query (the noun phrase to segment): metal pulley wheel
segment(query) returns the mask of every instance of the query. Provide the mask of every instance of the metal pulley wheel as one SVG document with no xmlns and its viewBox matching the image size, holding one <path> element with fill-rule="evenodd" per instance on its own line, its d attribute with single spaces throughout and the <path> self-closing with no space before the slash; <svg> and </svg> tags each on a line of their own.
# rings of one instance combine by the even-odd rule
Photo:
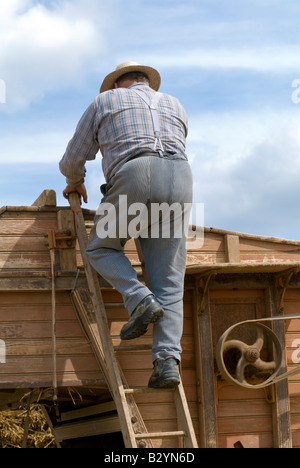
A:
<svg viewBox="0 0 300 468">
<path fill-rule="evenodd" d="M 217 345 L 216 352 L 217 365 L 222 376 L 232 384 L 246 388 L 263 388 L 273 383 L 281 367 L 283 351 L 280 342 L 271 329 L 255 320 L 237 323 L 229 328 L 220 338 Z M 237 327 L 247 326 L 246 330 L 249 337 L 250 344 L 245 343 L 239 339 L 235 339 L 242 331 Z M 259 377 L 260 381 L 258 384 L 251 384 L 251 376 Z M 268 360 L 268 355 L 272 356 L 271 360 Z M 229 335 L 234 335 L 231 340 Z"/>
</svg>

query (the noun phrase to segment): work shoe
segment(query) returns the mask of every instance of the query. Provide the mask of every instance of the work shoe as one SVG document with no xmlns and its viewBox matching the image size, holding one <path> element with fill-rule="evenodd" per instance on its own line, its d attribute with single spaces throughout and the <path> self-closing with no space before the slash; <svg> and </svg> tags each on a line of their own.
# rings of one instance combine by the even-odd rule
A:
<svg viewBox="0 0 300 468">
<path fill-rule="evenodd" d="M 178 363 L 176 359 L 172 357 L 168 357 L 164 359 L 157 359 L 154 363 L 154 371 L 149 381 L 148 386 L 150 388 L 174 388 L 178 386 L 180 382 L 180 379 L 178 367 Z"/>
<path fill-rule="evenodd" d="M 159 303 L 155 299 L 153 295 L 149 295 L 136 307 L 131 316 L 128 322 L 123 326 L 121 331 L 120 336 L 122 340 L 129 340 L 137 338 L 143 335 L 147 332 L 149 323 L 154 323 L 158 321 L 162 318 L 163 314 L 163 310 Z"/>
</svg>

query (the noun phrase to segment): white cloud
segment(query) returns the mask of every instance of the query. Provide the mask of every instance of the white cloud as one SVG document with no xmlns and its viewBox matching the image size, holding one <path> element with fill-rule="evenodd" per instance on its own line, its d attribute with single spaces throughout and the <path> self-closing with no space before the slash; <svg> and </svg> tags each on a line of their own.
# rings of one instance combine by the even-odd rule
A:
<svg viewBox="0 0 300 468">
<path fill-rule="evenodd" d="M 272 72 L 279 73 L 293 71 L 298 72 L 300 65 L 300 46 L 290 45 L 286 46 L 254 47 L 240 47 L 235 44 L 234 48 L 229 46 L 223 49 L 222 47 L 192 48 L 189 50 L 183 50 L 177 49 L 175 54 L 169 51 L 154 55 L 150 54 L 143 58 L 144 63 L 152 63 L 161 69 L 171 68 L 178 69 L 194 68 L 205 69 L 243 69 L 261 72 Z"/>
<path fill-rule="evenodd" d="M 300 159 L 300 117 L 295 109 L 279 113 L 263 110 L 259 113 L 243 112 L 235 112 L 217 115 L 213 113 L 199 116 L 190 116 L 190 134 L 188 145 L 194 177 L 194 201 L 205 203 L 205 221 L 206 225 L 234 230 L 281 237 L 289 237 L 300 228 L 300 220 L 297 216 L 300 191 L 299 185 Z"/>
<path fill-rule="evenodd" d="M 59 159 L 63 156 L 66 146 L 72 135 L 71 131 L 66 129 L 61 131 L 57 130 L 48 131 L 27 132 L 18 132 L 18 138 L 14 138 L 12 134 L 9 134 L 1 137 L 0 159 L 0 163 L 8 162 L 12 162 L 16 164 L 47 163 L 58 163 Z"/>
<path fill-rule="evenodd" d="M 111 23 L 109 12 L 113 7 L 115 2 L 108 2 L 93 0 L 86 1 L 82 0 L 60 0 L 47 7 L 32 0 L 1 0 L 0 37 L 1 49 L 0 60 L 1 79 L 6 82 L 7 92 L 7 106 L 2 106 L 4 111 L 26 107 L 33 101 L 42 97 L 46 92 L 78 86 L 91 70 L 94 62 L 98 63 L 107 49 L 106 36 L 106 31 Z"/>
</svg>

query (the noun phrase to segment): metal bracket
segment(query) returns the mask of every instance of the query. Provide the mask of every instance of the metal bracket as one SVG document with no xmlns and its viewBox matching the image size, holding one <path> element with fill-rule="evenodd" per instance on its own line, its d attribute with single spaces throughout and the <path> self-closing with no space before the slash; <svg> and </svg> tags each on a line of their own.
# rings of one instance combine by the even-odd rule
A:
<svg viewBox="0 0 300 468">
<path fill-rule="evenodd" d="M 212 271 L 207 274 L 200 277 L 197 277 L 197 289 L 199 296 L 200 299 L 198 309 L 197 311 L 199 316 L 204 313 L 204 308 L 205 298 L 211 278 L 216 275 L 216 271 Z"/>
<path fill-rule="evenodd" d="M 54 249 L 66 249 L 75 248 L 76 246 L 76 238 L 75 233 L 70 230 L 60 230 L 58 231 L 50 230 L 45 237 L 49 240 L 48 241 L 46 245 L 48 246 L 49 250 Z"/>
<path fill-rule="evenodd" d="M 299 271 L 299 269 L 292 268 L 280 273 L 276 275 L 275 276 L 276 300 L 277 299 L 278 308 L 277 312 L 282 315 L 284 311 L 284 298 L 286 290 L 288 287 L 291 279 L 293 275 Z"/>
</svg>

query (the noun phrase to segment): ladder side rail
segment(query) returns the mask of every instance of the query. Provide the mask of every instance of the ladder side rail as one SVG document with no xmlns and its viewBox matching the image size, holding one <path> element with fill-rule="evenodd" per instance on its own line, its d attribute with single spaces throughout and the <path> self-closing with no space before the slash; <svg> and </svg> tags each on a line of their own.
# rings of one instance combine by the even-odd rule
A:
<svg viewBox="0 0 300 468">
<path fill-rule="evenodd" d="M 181 377 L 180 379 L 181 381 L 179 385 L 175 390 L 174 395 L 174 401 L 176 409 L 178 422 L 185 435 L 184 441 L 187 448 L 198 448 L 198 444 L 189 410 L 188 405 Z M 147 272 L 143 255 L 140 243 L 138 238 L 136 238 L 135 243 L 137 250 L 138 255 L 141 265 L 145 282 L 148 287 L 150 287 L 150 281 Z"/>
<path fill-rule="evenodd" d="M 74 192 L 69 195 L 69 202 L 74 214 L 75 226 L 84 266 L 91 299 L 95 312 L 99 335 L 109 377 L 110 389 L 114 398 L 120 420 L 125 446 L 128 448 L 132 447 L 136 449 L 137 445 L 132 425 L 131 416 L 129 410 L 129 406 L 126 397 L 118 363 L 116 359 L 108 325 L 107 317 L 99 283 L 98 274 L 92 267 L 89 262 L 86 253 L 87 243 L 88 241 L 84 219 L 80 204 L 78 193 Z M 145 444 L 150 444 L 145 440 Z M 137 414 L 139 413 L 136 406 Z"/>
<path fill-rule="evenodd" d="M 81 325 L 85 333 L 95 355 L 97 361 L 105 376 L 107 384 L 111 392 L 114 399 L 115 400 L 114 396 L 110 388 L 109 376 L 105 360 L 97 326 L 94 313 L 91 314 L 91 309 L 90 305 L 91 299 L 87 289 L 79 287 L 74 290 L 71 295 L 74 307 Z M 143 420 L 132 394 L 128 394 L 126 389 L 128 386 L 122 370 L 119 366 L 119 370 L 123 384 L 126 397 L 132 425 L 134 427 L 135 437 L 137 433 L 146 433 L 147 431 Z M 153 448 L 152 442 L 147 440 L 148 441 L 139 441 L 138 446 L 150 448 Z"/>
<path fill-rule="evenodd" d="M 174 400 L 178 417 L 178 420 L 180 424 L 181 429 L 185 432 L 185 438 L 184 440 L 185 444 L 185 448 L 198 448 L 198 444 L 189 410 L 187 401 L 182 382 L 181 382 L 177 388 L 174 395 Z"/>
</svg>

